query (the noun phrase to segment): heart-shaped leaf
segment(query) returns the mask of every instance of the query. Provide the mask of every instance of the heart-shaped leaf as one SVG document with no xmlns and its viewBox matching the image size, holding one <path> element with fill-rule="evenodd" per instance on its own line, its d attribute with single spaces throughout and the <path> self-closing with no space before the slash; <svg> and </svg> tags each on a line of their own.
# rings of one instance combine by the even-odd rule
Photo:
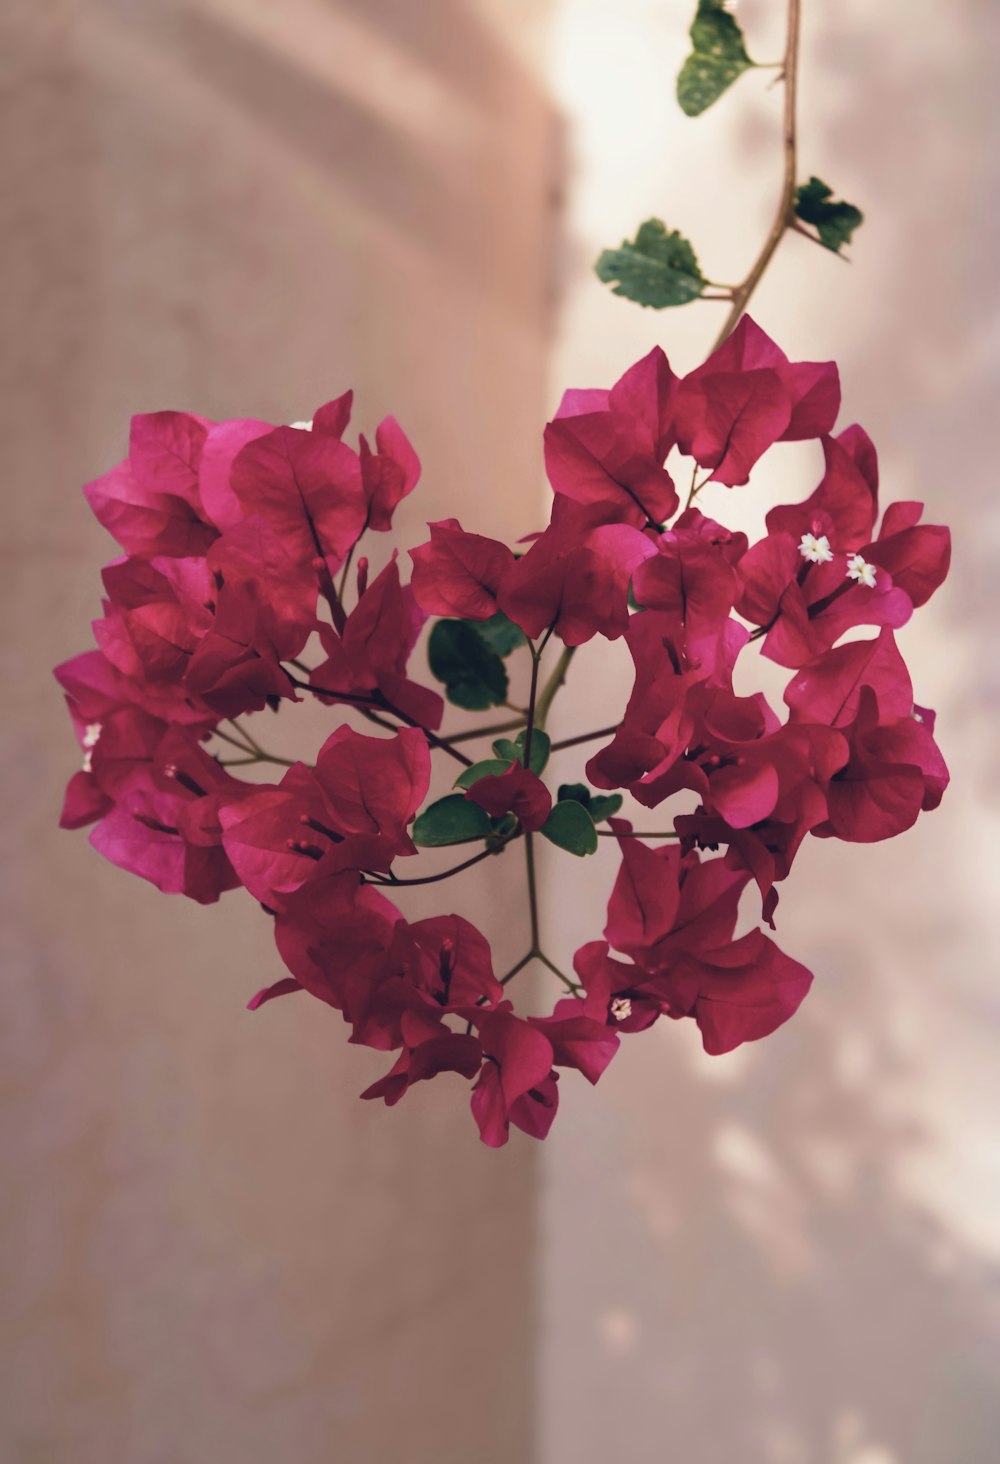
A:
<svg viewBox="0 0 1000 1464">
<path fill-rule="evenodd" d="M 541 729 L 533 728 L 531 743 L 530 769 L 536 776 L 540 776 L 548 761 L 551 745 L 550 737 Z M 526 733 L 522 730 L 515 739 L 502 738 L 492 743 L 493 751 L 497 758 L 523 764 Z"/>
<path fill-rule="evenodd" d="M 597 835 L 592 818 L 583 805 L 573 799 L 555 803 L 540 832 L 553 844 L 573 854 L 581 857 L 596 852 L 598 845 Z"/>
<path fill-rule="evenodd" d="M 619 812 L 623 802 L 622 794 L 595 795 L 585 784 L 559 785 L 557 801 L 575 801 L 586 809 L 595 824 L 612 817 Z"/>
<path fill-rule="evenodd" d="M 491 650 L 504 659 L 516 648 L 526 643 L 527 639 L 523 631 L 502 612 L 498 612 L 488 619 L 473 623 L 476 631 Z"/>
<path fill-rule="evenodd" d="M 433 803 L 416 818 L 411 831 L 414 844 L 423 847 L 434 847 L 472 841 L 487 837 L 493 830 L 493 824 L 486 812 L 476 804 L 467 800 L 463 794 L 451 794 Z"/>
<path fill-rule="evenodd" d="M 502 660 L 484 641 L 472 624 L 461 620 L 441 619 L 433 626 L 428 645 L 428 658 L 432 674 L 444 684 L 447 698 L 454 704 L 468 710 L 483 710 L 505 703 L 509 681 Z"/>
<path fill-rule="evenodd" d="M 500 776 L 508 770 L 515 759 L 506 760 L 500 758 L 483 760 L 465 769 L 455 781 L 454 787 L 468 789 L 482 778 L 489 776 Z"/>
</svg>

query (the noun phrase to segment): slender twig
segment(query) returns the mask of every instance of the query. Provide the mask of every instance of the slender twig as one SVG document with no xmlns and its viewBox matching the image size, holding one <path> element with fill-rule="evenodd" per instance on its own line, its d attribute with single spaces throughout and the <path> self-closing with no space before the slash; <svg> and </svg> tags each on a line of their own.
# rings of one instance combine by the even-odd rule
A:
<svg viewBox="0 0 1000 1464">
<path fill-rule="evenodd" d="M 596 830 L 598 837 L 616 838 L 663 839 L 676 839 L 681 836 L 675 831 L 665 832 L 635 831 L 624 831 L 618 832 L 610 830 Z"/>
<path fill-rule="evenodd" d="M 439 736 L 424 725 L 389 701 L 380 691 L 367 695 L 354 694 L 322 687 L 309 682 L 304 682 L 293 676 L 286 670 L 285 674 L 293 686 L 319 697 L 325 697 L 357 706 L 359 710 L 379 708 L 390 713 L 408 726 L 422 730 L 430 745 L 439 748 L 464 766 L 472 766 L 472 760 L 452 747 L 448 740 Z M 379 720 L 375 716 L 370 716 L 368 720 Z"/>
<path fill-rule="evenodd" d="M 243 741 L 239 741 L 216 726 L 211 734 L 243 752 L 247 753 L 255 750 Z"/>
<path fill-rule="evenodd" d="M 525 955 L 500 979 L 500 985 L 507 985 L 534 957 L 534 952 L 530 951 Z"/>
<path fill-rule="evenodd" d="M 447 740 L 452 744 L 481 738 L 522 728 L 525 726 L 526 717 L 524 715 L 511 720 L 457 733 L 449 733 Z"/>
<path fill-rule="evenodd" d="M 538 675 L 541 656 L 541 650 L 551 631 L 551 627 L 540 647 L 536 649 L 529 641 L 529 648 L 532 659 L 532 667 L 527 719 L 525 729 L 525 737 L 523 763 L 526 768 L 530 768 L 530 756 L 534 723 Z"/>
<path fill-rule="evenodd" d="M 249 730 L 242 725 L 236 718 L 228 718 L 229 723 L 233 728 L 246 742 L 252 750 L 259 753 L 263 753 L 263 749 L 259 743 Z"/>
<path fill-rule="evenodd" d="M 553 752 L 582 744 L 591 741 L 612 736 L 618 731 L 618 726 L 616 725 L 565 739 L 552 744 L 551 748 Z"/>
<path fill-rule="evenodd" d="M 436 874 L 412 879 L 394 877 L 391 883 L 393 888 L 399 887 L 423 885 L 442 881 L 473 866 L 498 853 L 512 840 L 507 840 L 504 844 L 483 851 L 458 864 Z"/>
<path fill-rule="evenodd" d="M 732 306 L 712 348 L 717 349 L 733 331 L 786 231 L 793 225 L 793 206 L 796 182 L 796 104 L 801 0 L 789 0 L 788 7 L 785 51 L 782 66 L 785 88 L 783 128 L 784 171 L 781 195 L 773 223 L 758 257 L 744 281 L 734 289 Z"/>
<path fill-rule="evenodd" d="M 344 563 L 342 573 L 338 587 L 337 592 L 339 600 L 343 603 L 347 579 L 356 546 L 359 541 L 355 541 L 355 543 L 351 545 Z"/>
<path fill-rule="evenodd" d="M 221 767 L 229 767 L 265 763 L 270 763 L 289 768 L 296 765 L 296 760 L 286 758 L 262 752 L 247 757 L 227 760 L 219 758 L 215 759 Z"/>
<path fill-rule="evenodd" d="M 383 708 L 408 726 L 421 730 L 431 746 L 439 748 L 464 766 L 470 768 L 473 764 L 473 760 L 453 748 L 448 740 L 439 736 L 421 723 L 404 712 L 380 694 L 379 703 Z"/>
<path fill-rule="evenodd" d="M 539 948 L 539 921 L 535 869 L 533 841 L 533 834 L 529 832 L 525 836 L 526 864 L 529 901 L 529 909 L 531 932 L 532 954 L 536 953 Z"/>
<path fill-rule="evenodd" d="M 571 980 L 542 952 L 539 951 L 535 953 L 540 962 L 544 965 L 554 974 L 555 974 L 571 993 L 577 994 L 584 988 Z"/>
<path fill-rule="evenodd" d="M 700 482 L 696 481 L 698 465 L 696 462 L 692 476 L 692 482 L 688 497 L 685 506 L 685 510 L 691 507 L 694 500 L 711 479 L 715 470 L 711 469 Z"/>
<path fill-rule="evenodd" d="M 368 693 L 353 693 L 325 688 L 299 679 L 290 675 L 286 670 L 286 675 L 291 684 L 298 689 L 304 690 L 318 696 L 324 696 L 330 699 L 360 706 L 366 705 L 370 706 L 378 704 L 376 696 Z"/>
</svg>

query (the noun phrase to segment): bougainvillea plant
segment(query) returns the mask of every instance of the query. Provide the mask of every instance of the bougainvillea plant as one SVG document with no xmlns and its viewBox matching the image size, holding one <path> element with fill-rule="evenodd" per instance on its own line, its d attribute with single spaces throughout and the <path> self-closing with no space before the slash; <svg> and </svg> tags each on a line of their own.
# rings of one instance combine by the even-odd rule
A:
<svg viewBox="0 0 1000 1464">
<path fill-rule="evenodd" d="M 390 531 L 395 507 L 418 483 L 416 451 L 391 416 L 355 448 L 347 444 L 350 392 L 290 427 L 164 411 L 132 418 L 128 459 L 85 489 L 90 506 L 124 551 L 104 571 L 104 615 L 93 624 L 97 647 L 57 667 L 84 759 L 66 791 L 63 826 L 92 826 L 91 843 L 114 864 L 204 904 L 242 886 L 270 917 L 287 976 L 252 997 L 251 1008 L 302 991 L 340 1011 L 354 1041 L 394 1055 L 387 1072 L 362 1095 L 395 1104 L 413 1083 L 448 1072 L 465 1080 L 482 1140 L 503 1145 L 511 1124 L 543 1138 L 556 1113 L 560 1069 L 574 1068 L 595 1083 L 626 1039 L 664 1017 L 693 1019 L 710 1054 L 766 1036 L 796 1011 L 812 976 L 758 927 L 735 935 L 743 892 L 772 931 L 779 890 L 806 835 L 867 843 L 900 834 L 940 801 L 949 776 L 934 739 L 934 713 L 918 705 L 894 634 L 945 578 L 950 553 L 947 529 L 922 523 L 920 504 L 894 501 L 880 515 L 875 447 L 860 426 L 838 427 L 840 384 L 833 362 L 792 362 L 743 311 L 749 289 L 732 290 L 734 320 L 704 364 L 679 377 L 656 346 L 611 387 L 568 391 L 543 440 L 553 506 L 545 530 L 503 544 L 447 518 L 410 552 L 409 584 L 396 555 L 370 578 L 365 538 Z M 500 859 L 522 847 L 528 879 L 526 954 L 498 977 L 486 939 L 448 898 L 440 915 L 411 922 L 396 906 L 404 891 Z M 616 840 L 621 855 L 603 926 L 576 951 L 570 976 L 542 950 L 535 876 L 538 839 L 573 859 L 593 854 L 600 838 Z M 813 440 L 823 468 L 798 501 L 772 507 L 756 544 L 705 515 L 696 500 L 708 483 L 744 493 L 754 465 L 784 442 Z M 547 714 L 580 646 L 600 665 L 602 642 L 623 637 L 635 667 L 634 689 L 612 725 L 550 743 Z M 308 697 L 329 709 L 330 731 L 309 764 L 265 751 L 258 723 Z M 474 713 L 508 705 L 508 662 L 520 656 L 531 666 L 527 706 L 497 726 L 445 733 L 445 700 Z M 781 710 L 733 687 L 737 660 L 759 653 L 789 672 Z M 517 1009 L 513 981 L 533 961 L 549 972 L 558 998 L 544 1014 Z M 553 788 L 544 775 L 552 750 L 583 745 L 581 781 Z M 454 791 L 427 803 L 432 756 L 455 765 Z M 459 861 L 423 875 L 420 850 L 462 845 Z M 410 662 L 427 620 L 431 687 Z M 244 781 L 237 769 L 271 764 L 274 782 Z M 652 832 L 624 798 L 656 813 Z"/>
</svg>

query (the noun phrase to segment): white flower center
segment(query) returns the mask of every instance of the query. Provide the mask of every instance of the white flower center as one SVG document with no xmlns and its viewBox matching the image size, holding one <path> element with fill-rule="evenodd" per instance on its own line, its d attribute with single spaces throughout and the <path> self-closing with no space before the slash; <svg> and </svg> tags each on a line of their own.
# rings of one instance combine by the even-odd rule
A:
<svg viewBox="0 0 1000 1464">
<path fill-rule="evenodd" d="M 833 553 L 828 538 L 824 535 L 816 536 L 810 533 L 804 533 L 801 539 L 798 548 L 800 554 L 803 558 L 812 563 L 823 563 L 830 562 L 833 558 Z"/>
<path fill-rule="evenodd" d="M 865 560 L 858 552 L 848 557 L 846 573 L 847 577 L 855 580 L 865 587 L 874 588 L 876 584 L 876 567 Z"/>
<path fill-rule="evenodd" d="M 310 431 L 313 429 L 313 419 L 307 420 L 298 420 L 288 424 L 291 428 L 299 430 Z"/>
<path fill-rule="evenodd" d="M 915 706 L 911 709 L 911 718 L 918 723 L 923 724 L 924 722 L 924 718 L 917 710 Z"/>
<path fill-rule="evenodd" d="M 630 999 L 626 997 L 618 997 L 613 999 L 610 1005 L 610 1011 L 613 1018 L 619 1022 L 626 1020 L 631 1016 L 632 1006 Z"/>
</svg>

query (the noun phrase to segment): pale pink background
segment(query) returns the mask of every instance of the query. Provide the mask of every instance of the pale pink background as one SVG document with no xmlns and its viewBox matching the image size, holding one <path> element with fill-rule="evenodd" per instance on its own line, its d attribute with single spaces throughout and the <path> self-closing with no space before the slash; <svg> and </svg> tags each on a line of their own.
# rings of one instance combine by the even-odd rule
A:
<svg viewBox="0 0 1000 1464">
<path fill-rule="evenodd" d="M 984 2 L 806 0 L 801 161 L 867 210 L 849 269 L 798 238 L 784 243 L 753 309 L 791 353 L 840 359 L 847 421 L 860 418 L 880 445 L 886 496 L 920 497 L 957 532 L 954 580 L 902 635 L 921 698 L 935 705 L 955 780 L 941 811 L 896 843 L 864 850 L 811 842 L 783 894 L 778 939 L 818 975 L 797 1021 L 761 1046 L 709 1062 L 686 1026 L 638 1039 L 594 1092 L 566 1078 L 559 1124 L 543 1150 L 518 1137 L 500 1155 L 484 1151 L 454 1090 L 429 1084 L 391 1114 L 354 1097 L 385 1060 L 345 1046 L 337 1017 L 291 1001 L 245 1016 L 245 996 L 278 971 L 265 920 L 236 894 L 209 911 L 156 894 L 52 827 L 75 750 L 46 668 L 83 646 L 108 545 L 76 488 L 121 453 L 128 413 L 166 405 L 291 420 L 353 383 L 363 427 L 394 410 L 419 444 L 426 478 L 399 523 L 411 543 L 424 519 L 455 511 L 490 533 L 537 527 L 545 508 L 539 430 L 564 385 L 603 385 L 658 340 L 682 370 L 700 359 L 717 325 L 716 305 L 654 315 L 608 296 L 589 273 L 593 256 L 655 211 L 692 236 L 713 279 L 741 275 L 767 226 L 778 181 L 777 98 L 761 72 L 697 123 L 679 115 L 671 95 L 694 0 L 93 0 L 10 1 L 0 17 L 5 489 L 5 827 L 0 1246 L 0 1459 L 16 1464 L 383 1464 L 647 1464 L 991 1464 L 997 1453 L 996 861 L 998 664 L 993 642 L 999 526 L 992 481 L 1000 294 L 995 283 L 997 159 L 988 90 L 1000 59 L 1000 16 Z M 562 956 L 596 932 L 613 867 L 607 852 L 583 868 L 553 855 L 543 870 L 546 937 Z M 502 963 L 521 949 L 521 869 L 500 864 L 490 883 L 446 887 L 482 920 Z M 581 652 L 554 724 L 565 732 L 606 721 L 607 685 L 625 685 L 621 650 Z M 807 492 L 812 459 L 792 448 L 747 491 L 705 502 L 752 527 L 776 494 Z M 780 0 L 740 4 L 753 53 L 770 60 L 780 49 Z M 566 754 L 557 775 L 578 775 L 584 758 Z M 307 744 L 327 724 L 304 713 Z"/>
</svg>

